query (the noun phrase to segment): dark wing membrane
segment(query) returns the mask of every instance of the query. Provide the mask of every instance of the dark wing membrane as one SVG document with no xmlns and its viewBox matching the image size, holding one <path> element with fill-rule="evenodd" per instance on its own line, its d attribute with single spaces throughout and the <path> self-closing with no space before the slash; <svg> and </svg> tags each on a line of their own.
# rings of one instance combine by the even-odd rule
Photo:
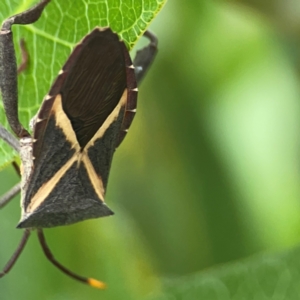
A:
<svg viewBox="0 0 300 300">
<path fill-rule="evenodd" d="M 93 136 L 119 102 L 122 95 L 126 87 L 126 69 L 123 50 L 124 45 L 119 40 L 117 35 L 112 33 L 110 29 L 102 31 L 96 29 L 84 39 L 81 45 L 80 51 L 75 58 L 71 57 L 71 65 L 67 61 L 68 74 L 60 91 L 62 95 L 63 108 L 69 119 L 76 134 L 79 143 L 82 149 Z"/>
</svg>

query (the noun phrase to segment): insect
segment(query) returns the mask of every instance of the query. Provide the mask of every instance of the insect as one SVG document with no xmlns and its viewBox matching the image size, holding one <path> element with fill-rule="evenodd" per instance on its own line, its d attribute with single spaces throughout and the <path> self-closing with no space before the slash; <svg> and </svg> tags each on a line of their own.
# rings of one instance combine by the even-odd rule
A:
<svg viewBox="0 0 300 300">
<path fill-rule="evenodd" d="M 0 278 L 8 273 L 23 250 L 32 230 L 36 230 L 43 250 L 49 261 L 66 274 L 80 281 L 101 289 L 105 287 L 104 283 L 95 279 L 80 276 L 67 269 L 54 258 L 46 243 L 43 228 L 70 224 L 92 218 L 112 215 L 113 213 L 104 202 L 105 192 L 111 163 L 114 152 L 124 138 L 136 112 L 137 88 L 156 55 L 157 49 L 157 38 L 147 30 L 144 35 L 151 41 L 146 47 L 137 52 L 133 65 L 126 46 L 110 28 L 96 28 L 84 37 L 80 43 L 73 50 L 43 101 L 37 114 L 31 122 L 32 136 L 21 124 L 18 117 L 17 70 L 11 27 L 15 24 L 31 24 L 38 20 L 46 6 L 52 0 L 43 0 L 31 8 L 4 21 L 0 33 L 0 85 L 5 112 L 10 126 L 20 142 L 1 126 L 0 137 L 20 153 L 22 165 L 21 194 L 21 219 L 17 227 L 25 230 L 19 246 L 1 273 Z M 0 207 L 7 203 L 21 189 L 17 185 L 0 199 Z M 26 59 L 26 52 L 23 45 L 22 51 Z M 26 60 L 19 70 L 26 66 Z"/>
</svg>

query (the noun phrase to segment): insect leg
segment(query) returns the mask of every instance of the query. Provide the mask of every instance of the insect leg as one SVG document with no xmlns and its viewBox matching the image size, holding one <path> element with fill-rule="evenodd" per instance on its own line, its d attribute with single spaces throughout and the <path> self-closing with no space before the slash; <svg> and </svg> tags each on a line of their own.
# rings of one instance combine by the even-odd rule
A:
<svg viewBox="0 0 300 300">
<path fill-rule="evenodd" d="M 15 150 L 18 152 L 20 151 L 19 141 L 8 131 L 0 124 L 0 138 L 2 139 L 8 144 Z M 22 60 L 20 65 L 18 68 L 17 73 L 19 74 L 26 69 L 28 62 L 28 52 L 27 52 L 25 47 L 25 43 L 23 39 L 21 39 L 20 44 L 21 51 L 22 55 Z M 16 168 L 16 165 L 13 166 Z M 17 173 L 20 173 L 18 170 Z M 16 164 L 15 161 L 14 164 Z"/>
<path fill-rule="evenodd" d="M 0 138 L 2 139 L 15 150 L 18 152 L 20 151 L 20 148 L 19 141 L 8 131 L 0 124 Z"/>
<path fill-rule="evenodd" d="M 19 141 L 9 132 L 0 124 L 0 138 L 2 139 L 8 144 L 15 150 L 18 152 L 19 152 Z M 14 187 L 1 197 L 0 198 L 0 208 L 1 208 L 9 202 L 13 197 L 17 195 L 20 190 L 20 184 L 18 184 L 14 186 Z M 15 162 L 14 161 L 13 165 L 19 175 L 19 168 Z"/>
<path fill-rule="evenodd" d="M 148 29 L 144 34 L 144 36 L 150 40 L 150 43 L 145 47 L 138 51 L 137 50 L 136 56 L 134 59 L 133 63 L 135 67 L 135 73 L 138 86 L 142 80 L 146 73 L 149 68 L 154 60 L 158 50 L 157 51 L 158 40 L 156 36 L 151 32 Z"/>
<path fill-rule="evenodd" d="M 4 140 L 6 142 L 14 149 L 18 152 L 19 152 L 19 141 L 9 132 L 3 127 L 0 124 L 0 138 Z M 20 183 L 18 183 L 2 196 L 0 198 L 0 208 L 2 208 L 20 192 Z M 25 47 L 25 43 L 23 39 L 21 39 L 20 44 L 21 51 L 22 55 L 22 60 L 20 65 L 18 68 L 17 73 L 19 74 L 27 68 L 28 60 L 28 52 L 27 52 Z M 21 176 L 20 172 L 20 168 L 16 162 L 14 161 L 12 164 L 18 175 Z"/>
<path fill-rule="evenodd" d="M 1 88 L 4 107 L 8 121 L 15 134 L 19 137 L 29 136 L 29 134 L 22 125 L 19 120 L 18 113 L 17 69 L 15 53 L 13 42 L 13 37 L 11 29 L 12 25 L 17 24 L 31 24 L 38 20 L 44 8 L 52 0 L 42 0 L 41 2 L 24 12 L 10 17 L 3 22 L 0 32 L 0 90 Z"/>
<path fill-rule="evenodd" d="M 20 243 L 18 247 L 14 253 L 11 258 L 6 265 L 0 274 L 0 278 L 7 274 L 11 269 L 14 265 L 24 248 L 28 239 L 30 235 L 30 230 L 28 229 L 27 228 L 24 232 L 23 236 Z"/>
<path fill-rule="evenodd" d="M 7 203 L 15 197 L 20 191 L 21 187 L 20 188 L 20 183 L 18 183 L 2 196 L 0 198 L 0 208 L 4 207 Z"/>
<path fill-rule="evenodd" d="M 37 229 L 37 231 L 38 237 L 44 253 L 48 260 L 55 266 L 64 273 L 72 278 L 87 284 L 93 287 L 100 289 L 104 289 L 106 288 L 106 284 L 102 282 L 95 279 L 91 278 L 84 277 L 76 274 L 65 267 L 55 259 L 46 242 L 44 234 L 42 229 Z"/>
<path fill-rule="evenodd" d="M 13 163 L 12 161 L 12 166 L 13 166 L 18 176 L 19 174 L 19 177 L 21 177 L 21 173 L 20 166 L 14 161 Z"/>
</svg>

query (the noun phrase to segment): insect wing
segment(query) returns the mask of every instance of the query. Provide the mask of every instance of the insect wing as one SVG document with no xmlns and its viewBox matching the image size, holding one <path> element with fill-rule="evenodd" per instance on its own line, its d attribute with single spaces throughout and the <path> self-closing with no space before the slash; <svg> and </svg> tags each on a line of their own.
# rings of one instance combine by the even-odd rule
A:
<svg viewBox="0 0 300 300">
<path fill-rule="evenodd" d="M 22 228 L 33 227 L 50 227 L 69 224 L 84 220 L 114 214 L 104 203 L 104 197 L 111 163 L 114 151 L 122 140 L 133 118 L 135 112 L 137 93 L 134 71 L 126 46 L 119 40 L 118 36 L 109 29 L 96 28 L 77 45 L 59 74 L 49 93 L 45 98 L 37 116 L 34 131 L 34 142 L 33 147 L 34 167 L 26 193 L 22 201 L 22 217 L 18 227 Z"/>
</svg>

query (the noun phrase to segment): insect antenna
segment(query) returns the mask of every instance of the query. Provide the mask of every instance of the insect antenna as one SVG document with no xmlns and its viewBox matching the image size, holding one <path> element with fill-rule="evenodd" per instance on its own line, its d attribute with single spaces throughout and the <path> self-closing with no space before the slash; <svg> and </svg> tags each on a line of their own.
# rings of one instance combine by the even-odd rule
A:
<svg viewBox="0 0 300 300">
<path fill-rule="evenodd" d="M 81 276 L 75 273 L 68 269 L 60 263 L 55 259 L 46 242 L 44 234 L 42 229 L 37 229 L 38 238 L 42 247 L 43 251 L 45 255 L 51 263 L 64 273 L 72 278 L 87 284 L 95 288 L 101 289 L 105 289 L 106 288 L 106 284 L 105 283 L 95 279 Z"/>
<path fill-rule="evenodd" d="M 28 229 L 27 228 L 24 232 L 23 236 L 19 245 L 15 252 L 14 252 L 12 256 L 0 274 L 0 278 L 7 274 L 11 269 L 14 265 L 20 255 L 25 247 L 26 244 L 30 235 L 30 230 Z"/>
</svg>

